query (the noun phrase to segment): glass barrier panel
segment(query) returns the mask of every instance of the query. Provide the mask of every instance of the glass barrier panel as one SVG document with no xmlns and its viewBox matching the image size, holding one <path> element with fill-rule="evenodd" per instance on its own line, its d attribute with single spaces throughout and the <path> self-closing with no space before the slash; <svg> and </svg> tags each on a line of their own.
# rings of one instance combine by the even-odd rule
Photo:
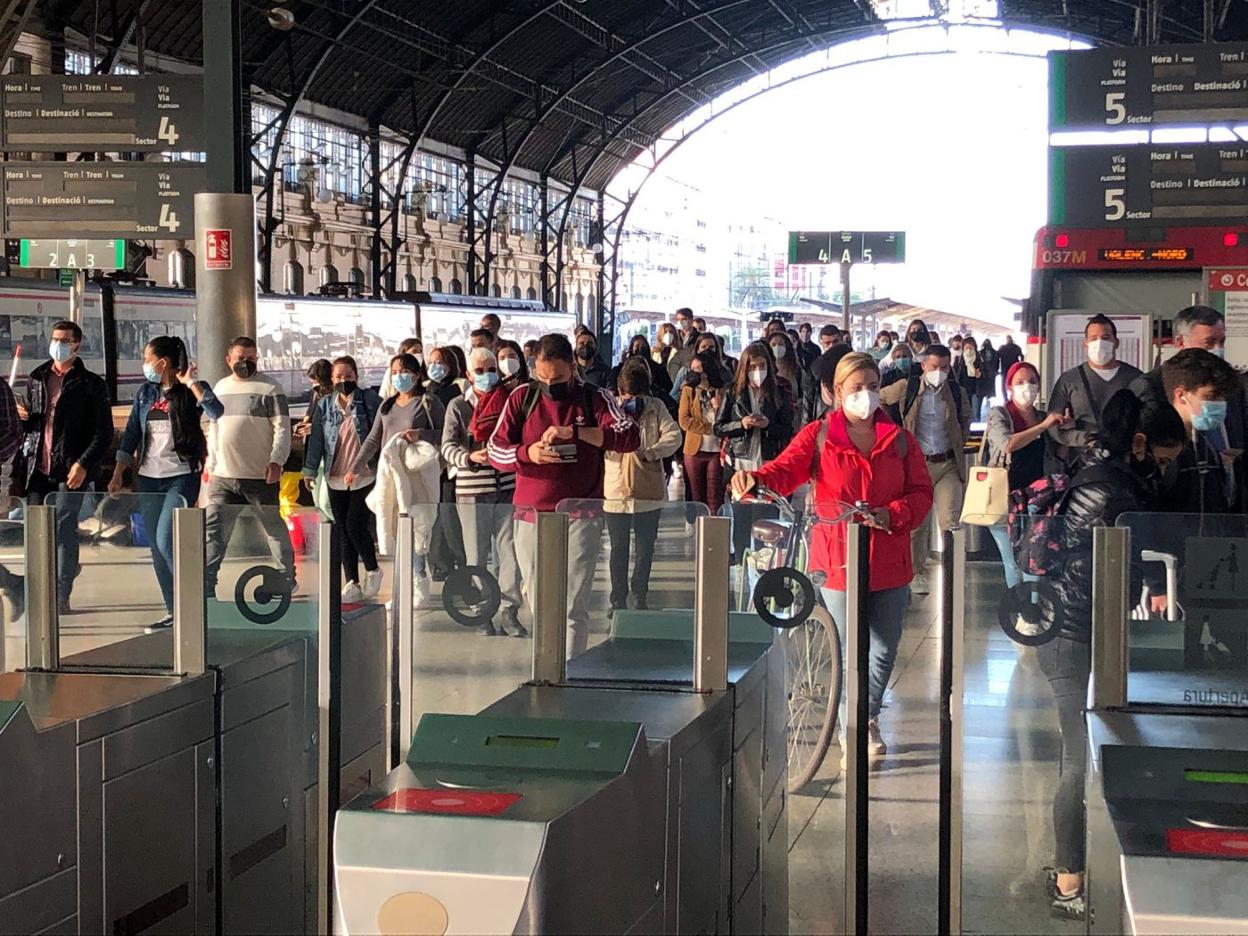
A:
<svg viewBox="0 0 1248 936">
<path fill-rule="evenodd" d="M 412 586 L 410 705 L 413 727 L 425 713 L 476 714 L 525 682 L 531 675 L 531 616 L 525 598 L 518 545 L 515 538 L 514 508 L 510 503 L 466 502 L 415 505 L 409 509 L 414 529 L 411 578 Z M 397 573 L 393 578 L 396 604 L 401 580 Z"/>
<path fill-rule="evenodd" d="M 1089 603 L 1064 600 L 1075 589 L 1090 587 L 1091 532 L 1068 531 L 1060 517 L 1034 516 L 1011 532 L 1005 525 L 985 528 L 995 543 L 1002 563 L 967 562 L 966 582 L 953 584 L 964 596 L 963 747 L 963 924 L 965 932 L 1076 933 L 1084 924 L 1053 913 L 1052 868 L 1078 864 L 1069 850 L 1082 843 L 1082 780 L 1086 746 L 1083 713 L 1087 688 L 1088 643 L 1062 636 L 1063 623 L 1086 634 L 1090 620 Z M 1060 846 L 1055 837 L 1055 814 L 1062 829 Z"/>
<path fill-rule="evenodd" d="M 555 508 L 568 517 L 567 624 L 568 676 L 575 679 L 682 684 L 692 684 L 693 660 L 692 651 L 697 519 L 707 515 L 705 505 L 631 499 L 609 500 L 566 499 Z M 516 520 L 517 553 L 529 558 L 525 573 L 534 575 L 537 568 L 532 536 L 535 528 L 530 515 Z"/>
<path fill-rule="evenodd" d="M 27 627 L 25 610 L 26 598 L 24 532 L 24 517 L 25 505 L 21 499 L 0 495 L 0 672 L 10 672 L 26 666 L 26 649 Z"/>
<path fill-rule="evenodd" d="M 148 640 L 147 635 L 169 628 L 172 622 L 172 510 L 187 506 L 180 492 L 146 494 L 132 493 L 107 494 L 91 491 L 63 491 L 47 495 L 43 502 L 55 510 L 56 520 L 59 634 L 62 665 L 101 667 L 112 669 L 168 669 L 173 663 L 172 639 Z"/>
<path fill-rule="evenodd" d="M 258 506 L 242 503 L 206 505 L 205 592 L 210 649 L 216 641 L 229 640 L 230 632 L 281 631 L 316 633 L 320 600 L 317 526 L 318 514 L 313 510 L 299 510 L 284 518 L 278 504 Z"/>
<path fill-rule="evenodd" d="M 1130 580 L 1128 584 L 1130 670 L 1128 677 L 1128 701 L 1132 703 L 1242 710 L 1248 706 L 1248 626 L 1243 613 L 1248 604 L 1248 519 L 1245 515 L 1132 513 L 1120 516 L 1116 525 L 1130 530 Z"/>
</svg>

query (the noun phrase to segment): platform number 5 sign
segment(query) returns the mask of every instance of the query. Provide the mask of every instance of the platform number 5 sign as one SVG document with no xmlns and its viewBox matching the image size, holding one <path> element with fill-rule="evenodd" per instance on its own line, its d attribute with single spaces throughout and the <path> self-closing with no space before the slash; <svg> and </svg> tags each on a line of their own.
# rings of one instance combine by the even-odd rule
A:
<svg viewBox="0 0 1248 936">
<path fill-rule="evenodd" d="M 205 242 L 203 246 L 205 261 L 205 270 L 228 270 L 232 268 L 231 229 L 206 229 L 204 233 Z"/>
</svg>

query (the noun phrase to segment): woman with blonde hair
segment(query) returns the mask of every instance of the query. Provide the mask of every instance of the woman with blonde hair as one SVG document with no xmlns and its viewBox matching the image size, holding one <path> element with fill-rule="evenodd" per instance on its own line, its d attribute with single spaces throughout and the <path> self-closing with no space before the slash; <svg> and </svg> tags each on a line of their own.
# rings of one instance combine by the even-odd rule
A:
<svg viewBox="0 0 1248 936">
<path fill-rule="evenodd" d="M 880 370 L 868 353 L 853 352 L 841 359 L 829 381 L 825 371 L 819 392 L 837 408 L 802 428 L 777 458 L 755 470 L 738 472 L 731 481 L 733 495 L 740 498 L 758 483 L 786 496 L 805 483 L 813 483 L 816 512 L 841 514 L 837 505 L 865 501 L 869 507 L 869 593 L 865 602 L 870 641 L 868 751 L 875 757 L 888 752 L 877 721 L 894 663 L 910 597 L 909 583 L 913 577 L 910 537 L 932 507 L 932 487 L 922 452 L 913 435 L 893 422 L 879 404 Z M 825 573 L 824 600 L 840 632 L 845 647 L 846 584 L 844 524 L 816 524 L 811 534 L 809 570 Z M 842 697 L 841 722 L 843 727 L 845 702 Z"/>
</svg>

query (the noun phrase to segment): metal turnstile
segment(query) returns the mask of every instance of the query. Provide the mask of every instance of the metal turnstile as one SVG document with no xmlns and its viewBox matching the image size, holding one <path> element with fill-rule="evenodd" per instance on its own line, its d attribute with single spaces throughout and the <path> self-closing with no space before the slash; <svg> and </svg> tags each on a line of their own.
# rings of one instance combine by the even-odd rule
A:
<svg viewBox="0 0 1248 936">
<path fill-rule="evenodd" d="M 1233 705 L 1242 688 L 1235 669 L 1185 671 L 1188 654 L 1181 637 L 1164 648 L 1147 633 L 1141 646 L 1130 640 L 1128 585 L 1133 533 L 1121 527 L 1095 530 L 1092 671 L 1087 718 L 1089 767 L 1086 781 L 1088 930 L 1097 934 L 1131 933 L 1145 936 L 1248 933 L 1248 763 L 1248 717 Z M 1225 696 L 1225 705 L 1183 704 L 1186 696 Z M 1140 517 L 1137 531 L 1155 528 L 1157 518 Z M 1204 586 L 1199 582 L 1189 587 L 1197 592 Z"/>
<path fill-rule="evenodd" d="M 563 650 L 565 610 L 544 608 L 544 599 L 565 593 L 566 552 L 552 536 L 566 536 L 566 517 L 541 515 L 538 530 L 538 556 L 555 555 L 537 596 L 534 671 L 554 674 L 516 689 L 475 716 L 425 715 L 415 732 L 405 764 L 338 813 L 335 831 L 335 920 L 340 933 L 476 932 L 507 933 L 784 933 L 788 925 L 785 725 L 787 710 L 782 652 L 773 649 L 772 631 L 751 615 L 727 615 L 728 521 L 699 519 L 698 579 L 693 612 L 618 611 L 608 640 L 571 661 L 541 659 L 541 647 Z"/>
<path fill-rule="evenodd" d="M 195 642 L 185 614 L 173 629 L 63 658 L 53 652 L 49 668 L 0 675 L 0 830 L 0 932 L 318 933 L 319 712 L 318 635 L 314 629 L 204 628 L 202 564 L 198 576 L 198 672 L 167 673 L 180 641 Z M 343 683 L 338 751 L 341 789 L 354 794 L 385 774 L 385 611 L 368 604 L 338 615 Z M 321 555 L 331 555 L 329 528 L 323 526 Z M 183 511 L 181 518 L 201 521 L 200 511 Z M 28 562 L 28 575 L 39 577 L 38 562 Z M 202 561 L 202 531 L 196 545 Z"/>
</svg>

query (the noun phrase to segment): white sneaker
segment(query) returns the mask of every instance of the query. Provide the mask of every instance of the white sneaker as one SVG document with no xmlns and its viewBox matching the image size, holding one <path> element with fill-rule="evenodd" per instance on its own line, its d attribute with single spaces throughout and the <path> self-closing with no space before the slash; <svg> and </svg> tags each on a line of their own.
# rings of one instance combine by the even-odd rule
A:
<svg viewBox="0 0 1248 936">
<path fill-rule="evenodd" d="M 417 610 L 426 610 L 432 608 L 433 604 L 429 579 L 426 575 L 417 574 L 414 580 L 413 587 L 413 608 Z"/>
<path fill-rule="evenodd" d="M 911 582 L 910 587 L 912 594 L 919 595 L 926 595 L 930 593 L 930 583 L 926 573 L 922 572 L 914 576 Z"/>
<path fill-rule="evenodd" d="M 342 604 L 357 604 L 363 601 L 363 594 L 358 583 L 354 582 L 350 582 L 344 588 L 342 594 Z"/>
<path fill-rule="evenodd" d="M 867 727 L 868 733 L 868 740 L 867 745 L 868 755 L 874 757 L 880 757 L 887 754 L 887 745 L 883 738 L 879 728 L 878 719 L 874 718 L 869 720 Z"/>
<path fill-rule="evenodd" d="M 368 600 L 374 598 L 379 594 L 382 586 L 383 574 L 382 570 L 379 568 L 372 571 L 366 571 L 365 576 L 365 580 L 362 589 L 363 599 Z"/>
</svg>

